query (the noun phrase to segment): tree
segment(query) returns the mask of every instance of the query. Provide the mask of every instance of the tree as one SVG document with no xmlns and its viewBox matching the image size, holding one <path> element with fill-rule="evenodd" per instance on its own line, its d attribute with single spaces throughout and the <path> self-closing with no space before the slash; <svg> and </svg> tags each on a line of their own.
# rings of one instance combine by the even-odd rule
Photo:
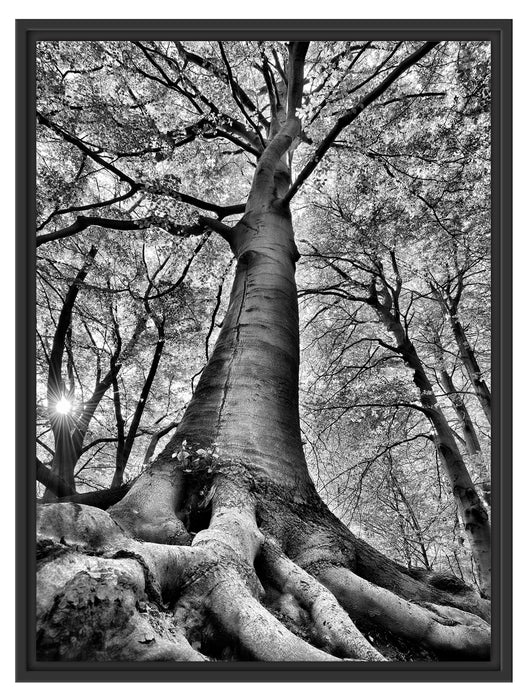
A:
<svg viewBox="0 0 526 700">
<path fill-rule="evenodd" d="M 437 450 L 450 482 L 452 492 L 469 539 L 477 571 L 477 577 L 481 590 L 486 597 L 491 596 L 491 535 L 488 515 L 461 454 L 453 431 L 437 400 L 435 392 L 423 362 L 410 337 L 410 310 L 414 300 L 404 307 L 401 297 L 403 283 L 395 251 L 390 249 L 389 256 L 392 278 L 387 273 L 381 260 L 374 259 L 369 269 L 363 262 L 360 269 L 370 276 L 370 282 L 356 282 L 343 270 L 333 262 L 329 264 L 345 281 L 351 283 L 351 291 L 346 291 L 339 285 L 339 293 L 352 301 L 363 302 L 372 308 L 383 326 L 395 340 L 396 346 L 380 339 L 380 345 L 401 358 L 406 366 L 413 372 L 412 380 L 418 391 L 419 399 L 419 409 L 427 417 L 433 429 Z M 353 290 L 353 283 L 368 291 L 365 296 L 358 296 Z"/>
<path fill-rule="evenodd" d="M 382 95 L 388 96 L 384 121 L 389 122 L 391 103 L 437 92 L 428 86 L 443 82 L 451 54 L 448 45 L 396 42 L 330 43 L 194 43 L 135 42 L 89 44 L 81 53 L 63 45 L 43 47 L 39 126 L 75 160 L 71 191 L 61 192 L 41 227 L 37 245 L 57 245 L 98 228 L 141 233 L 150 228 L 178 237 L 211 232 L 227 243 L 236 263 L 229 303 L 211 354 L 173 436 L 117 503 L 105 510 L 75 503 L 47 503 L 39 508 L 38 646 L 40 659 L 202 660 L 206 658 L 275 660 L 485 659 L 489 653 L 489 603 L 456 578 L 430 570 L 416 572 L 385 556 L 352 534 L 329 510 L 316 491 L 305 460 L 299 417 L 299 326 L 295 267 L 299 257 L 289 205 L 351 123 L 364 120 Z M 199 181 L 182 150 L 189 145 L 200 158 L 209 152 L 210 182 Z M 103 72 L 114 98 L 102 93 L 94 77 Z M 199 198 L 185 193 L 182 183 L 201 187 Z M 227 188 L 221 178 L 237 168 L 234 186 Z M 117 416 L 122 459 L 126 451 L 121 419 Z M 293 154 L 298 150 L 301 165 L 292 178 Z M 162 340 L 163 317 L 155 314 L 154 322 Z M 89 209 L 104 209 L 96 217 L 77 213 Z M 223 203 L 233 191 L 243 203 Z M 194 214 L 194 207 L 216 215 Z M 146 147 L 139 137 L 148 134 Z"/>
<path fill-rule="evenodd" d="M 485 456 L 489 454 L 484 416 L 479 413 L 457 345 L 433 290 L 465 290 L 459 310 L 486 370 L 489 344 L 488 196 L 481 187 L 488 155 L 487 139 L 473 133 L 473 112 L 462 107 L 466 98 L 446 100 L 461 107 L 438 114 L 430 99 L 416 120 L 406 112 L 394 134 L 371 122 L 351 143 L 338 142 L 327 171 L 332 180 L 330 189 L 317 184 L 311 206 L 316 235 L 307 235 L 301 240 L 303 257 L 316 266 L 316 275 L 309 274 L 301 294 L 308 336 L 304 342 L 311 379 L 304 400 L 313 429 L 308 432 L 318 454 L 318 469 L 328 474 L 322 486 L 341 517 L 359 517 L 372 535 L 383 530 L 392 542 L 392 530 L 370 506 L 392 477 L 380 465 L 396 452 L 396 469 L 402 468 L 403 450 L 407 455 L 406 475 L 422 462 L 422 452 L 427 451 L 427 467 L 432 477 L 435 468 L 431 445 L 442 442 L 432 422 L 430 432 L 416 414 L 425 408 L 426 392 L 433 393 L 452 447 L 464 463 L 463 474 L 487 497 L 487 469 Z M 415 372 L 406 371 L 414 361 L 397 341 L 405 334 L 411 340 L 420 365 L 418 376 L 427 375 L 428 388 L 414 395 Z M 441 488 L 419 470 L 420 498 L 429 500 L 430 487 L 441 501 Z M 441 536 L 430 508 L 425 516 L 428 545 Z M 489 531 L 485 509 L 480 513 L 486 534 L 480 553 L 488 565 Z M 444 565 L 456 568 L 459 562 L 451 557 L 451 539 L 447 551 L 436 552 Z M 331 472 L 319 459 L 320 446 L 328 463 L 339 464 Z M 377 318 L 378 300 L 388 313 Z M 375 279 L 379 294 L 371 295 L 371 280 Z M 377 446 L 367 437 L 374 431 L 378 435 Z M 484 590 L 487 573 L 476 583 Z M 469 560 L 463 575 L 471 579 Z M 418 148 L 408 148 L 408 136 Z M 380 427 L 374 414 L 384 416 Z M 469 188 L 471 197 L 458 196 Z M 383 503 L 392 496 L 384 490 Z M 331 443 L 339 450 L 326 452 Z M 393 367 L 399 367 L 394 382 Z M 474 494 L 477 503 L 482 495 Z"/>
</svg>

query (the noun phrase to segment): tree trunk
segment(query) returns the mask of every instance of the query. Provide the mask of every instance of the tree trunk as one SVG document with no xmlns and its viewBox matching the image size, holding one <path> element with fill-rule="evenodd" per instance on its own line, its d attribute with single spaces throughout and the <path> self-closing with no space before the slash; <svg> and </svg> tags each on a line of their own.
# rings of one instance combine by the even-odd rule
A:
<svg viewBox="0 0 526 700">
<path fill-rule="evenodd" d="M 62 363 L 68 335 L 71 331 L 71 322 L 73 310 L 80 288 L 86 277 L 97 253 L 97 248 L 92 245 L 84 264 L 78 272 L 66 293 L 53 339 L 53 343 L 49 361 L 47 388 L 48 414 L 53 433 L 55 445 L 55 451 L 51 468 L 52 476 L 57 477 L 71 493 L 75 493 L 74 466 L 78 457 L 73 437 L 74 425 L 70 415 L 57 413 L 56 406 L 60 400 L 65 398 L 67 393 L 73 393 L 73 384 L 66 393 L 62 370 Z M 44 496 L 45 500 L 53 500 L 57 495 L 47 486 Z"/>
<path fill-rule="evenodd" d="M 229 305 L 216 346 L 174 439 L 170 442 L 164 452 L 167 457 L 183 439 L 196 448 L 213 448 L 222 460 L 249 462 L 260 476 L 297 488 L 302 493 L 312 487 L 301 446 L 298 412 L 298 380 L 299 358 L 298 316 L 294 268 L 295 249 L 290 219 L 270 206 L 268 211 L 255 215 L 248 214 L 238 227 L 245 235 L 235 251 L 238 262 Z"/>
<path fill-rule="evenodd" d="M 413 381 L 420 394 L 420 401 L 427 417 L 435 431 L 435 441 L 438 453 L 447 475 L 469 541 L 479 587 L 483 596 L 487 598 L 491 598 L 491 531 L 488 514 L 477 491 L 457 445 L 454 434 L 437 400 L 431 383 L 414 345 L 410 340 L 406 331 L 395 311 L 391 311 L 391 305 L 382 304 L 374 292 L 370 302 L 387 329 L 395 338 L 398 345 L 396 350 L 401 356 L 407 366 L 413 370 Z"/>
<path fill-rule="evenodd" d="M 459 320 L 457 311 L 455 310 L 450 312 L 450 318 L 451 326 L 455 340 L 459 349 L 460 355 L 472 384 L 473 388 L 490 426 L 491 426 L 491 395 L 488 387 L 482 376 L 481 370 L 472 347 L 468 340 L 463 327 Z"/>
<path fill-rule="evenodd" d="M 468 410 L 461 396 L 454 385 L 453 380 L 447 369 L 444 366 L 440 368 L 440 376 L 442 385 L 450 400 L 461 426 L 467 453 L 473 455 L 481 452 L 481 448 L 479 440 Z"/>
<path fill-rule="evenodd" d="M 489 508 L 491 503 L 491 482 L 489 478 L 488 469 L 482 451 L 476 430 L 467 407 L 461 395 L 457 390 L 454 384 L 452 377 L 446 367 L 442 349 L 436 339 L 435 343 L 437 348 L 437 359 L 440 375 L 442 385 L 450 400 L 461 426 L 465 444 L 465 450 L 467 454 L 472 460 L 475 471 L 481 480 L 484 500 L 486 507 Z"/>
<path fill-rule="evenodd" d="M 54 429 L 55 451 L 51 473 L 64 483 L 71 494 L 76 493 L 75 482 L 75 467 L 83 451 L 83 443 L 92 419 L 101 401 L 109 387 L 113 384 L 118 393 L 118 375 L 123 361 L 132 351 L 146 326 L 146 317 L 139 317 L 131 338 L 126 347 L 122 351 L 120 334 L 116 350 L 110 359 L 110 369 L 101 379 L 98 375 L 96 385 L 92 394 L 84 404 L 81 413 L 73 419 L 70 415 L 62 416 L 50 409 L 50 421 Z M 60 499 L 60 494 L 55 491 L 47 484 L 43 499 L 46 503 Z M 50 377 L 52 376 L 51 367 L 54 366 L 53 375 L 61 377 L 61 370 L 62 354 L 55 363 L 50 363 Z M 137 411 L 138 417 L 136 426 L 134 421 L 132 434 L 134 438 L 129 441 L 130 452 L 133 444 L 143 409 Z M 58 394 L 54 387 L 56 383 L 48 382 L 48 397 L 52 396 L 56 402 Z M 153 382 L 160 355 L 157 347 L 154 359 L 155 366 L 151 380 Z M 112 484 L 112 488 L 117 488 L 122 485 L 122 475 L 118 483 Z M 118 432 L 123 429 L 117 418 Z M 119 444 L 123 441 L 120 434 L 118 440 Z M 150 384 L 145 396 L 149 393 Z M 119 404 L 117 395 L 116 407 Z M 122 468 L 122 474 L 126 464 Z"/>
</svg>

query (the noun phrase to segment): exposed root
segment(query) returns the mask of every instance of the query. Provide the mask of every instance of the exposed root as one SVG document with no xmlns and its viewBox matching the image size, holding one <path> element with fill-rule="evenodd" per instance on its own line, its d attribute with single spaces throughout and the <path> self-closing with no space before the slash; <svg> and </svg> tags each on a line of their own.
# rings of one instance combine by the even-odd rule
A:
<svg viewBox="0 0 526 700">
<path fill-rule="evenodd" d="M 45 562 L 62 554 L 72 548 L 83 553 L 99 556 L 109 559 L 134 559 L 142 566 L 149 588 L 157 590 L 156 598 L 166 597 L 172 598 L 179 584 L 181 572 L 189 566 L 189 561 L 195 558 L 197 553 L 186 547 L 165 545 L 154 543 L 144 543 L 132 538 L 128 537 L 108 513 L 97 508 L 75 504 L 55 504 L 44 504 L 38 508 L 37 529 L 38 550 L 41 561 Z"/>
<path fill-rule="evenodd" d="M 37 640 L 38 660 L 100 660 L 175 661 L 204 660 L 203 656 L 194 650 L 171 623 L 171 617 L 149 602 L 148 588 L 142 566 L 135 560 L 109 560 L 73 552 L 42 565 L 38 573 Z"/>
<path fill-rule="evenodd" d="M 292 633 L 255 599 L 264 592 L 254 570 L 254 560 L 260 549 L 263 539 L 255 520 L 255 501 L 246 489 L 219 474 L 216 483 L 210 526 L 196 535 L 192 546 L 206 555 L 206 564 L 200 561 L 192 573 L 188 572 L 187 587 L 194 605 L 200 603 L 219 629 L 233 645 L 238 646 L 244 657 L 265 661 L 329 661 L 338 659 L 312 646 Z M 179 601 L 179 606 L 188 609 L 183 601 Z M 188 627 L 187 617 L 182 624 Z"/>
<path fill-rule="evenodd" d="M 441 572 L 428 572 L 422 577 L 421 572 L 408 570 L 392 561 L 365 542 L 355 538 L 355 546 L 356 562 L 353 571 L 361 577 L 383 588 L 387 588 L 404 598 L 424 603 L 444 605 L 468 611 L 489 622 L 491 614 L 491 602 L 482 598 L 472 589 L 451 575 L 445 575 Z"/>
<path fill-rule="evenodd" d="M 235 559 L 243 566 L 252 569 L 254 561 L 263 540 L 263 536 L 257 526 L 255 500 L 248 487 L 241 480 L 241 484 L 218 472 L 215 479 L 211 518 L 208 528 L 200 532 L 194 537 L 193 546 L 208 551 L 213 551 L 218 547 L 227 547 L 235 555 Z"/>
<path fill-rule="evenodd" d="M 449 611 L 445 606 L 441 606 L 442 612 L 448 611 L 448 616 L 437 614 L 433 615 L 429 609 L 406 600 L 389 591 L 362 579 L 351 571 L 341 568 L 332 567 L 320 571 L 317 577 L 336 597 L 344 608 L 357 622 L 370 622 L 382 629 L 413 642 L 419 643 L 435 652 L 440 658 L 447 659 L 467 658 L 480 660 L 489 658 L 490 646 L 490 628 L 480 617 L 465 612 L 462 616 L 462 622 L 450 616 Z M 440 606 L 431 606 L 438 614 Z M 455 615 L 460 618 L 460 613 L 456 610 Z"/>
<path fill-rule="evenodd" d="M 120 502 L 113 506 L 108 511 L 116 522 L 131 536 L 145 541 L 169 544 L 190 544 L 192 539 L 181 520 L 177 517 L 176 513 L 181 501 L 183 476 L 180 471 L 172 466 L 167 466 L 163 469 L 157 467 L 155 471 L 145 472 Z"/>
<path fill-rule="evenodd" d="M 147 475 L 141 484 L 153 487 L 157 502 L 137 490 L 111 511 L 70 503 L 41 505 L 38 517 L 38 643 L 40 660 L 131 660 L 186 661 L 250 659 L 265 661 L 385 661 L 392 653 L 381 654 L 366 638 L 366 631 L 377 630 L 400 645 L 401 652 L 411 645 L 441 659 L 487 659 L 489 654 L 489 627 L 479 616 L 444 603 L 455 596 L 429 592 L 430 601 L 412 602 L 408 597 L 374 584 L 351 570 L 358 565 L 351 539 L 339 538 L 339 529 L 320 507 L 318 512 L 292 504 L 260 508 L 265 499 L 240 467 L 235 473 L 219 469 L 213 474 L 208 527 L 195 534 L 191 543 L 177 544 L 170 524 L 179 521 L 174 511 L 172 474 Z M 402 584 L 412 591 L 410 577 L 403 574 Z M 428 584 L 414 581 L 417 593 Z M 152 539 L 140 542 L 138 532 Z"/>
<path fill-rule="evenodd" d="M 339 604 L 336 598 L 319 582 L 285 556 L 276 545 L 266 542 L 261 556 L 272 581 L 279 586 L 281 591 L 291 593 L 309 613 L 314 627 L 314 634 L 320 646 L 341 657 L 371 661 L 385 661 L 384 657 L 368 642 Z"/>
<path fill-rule="evenodd" d="M 210 612 L 231 638 L 236 640 L 243 651 L 250 658 L 262 661 L 339 661 L 340 659 L 316 648 L 294 634 L 280 622 L 262 605 L 255 599 L 241 582 L 235 579 L 221 581 L 211 592 L 207 604 Z"/>
<path fill-rule="evenodd" d="M 454 577 L 440 572 L 427 573 L 426 578 L 404 568 L 352 534 L 327 508 L 317 496 L 306 506 L 286 502 L 281 494 L 271 489 L 270 496 L 260 508 L 262 528 L 280 542 L 286 555 L 302 569 L 317 578 L 320 571 L 332 567 L 351 570 L 361 578 L 382 588 L 387 589 L 404 599 L 421 603 L 443 605 L 469 612 L 489 622 L 491 610 L 490 601 L 482 599 L 475 591 Z"/>
<path fill-rule="evenodd" d="M 37 508 L 37 521 L 36 526 L 37 542 L 49 539 L 63 544 L 78 545 L 93 551 L 105 548 L 122 546 L 129 540 L 123 530 L 107 512 L 97 508 L 71 503 L 40 504 Z"/>
</svg>

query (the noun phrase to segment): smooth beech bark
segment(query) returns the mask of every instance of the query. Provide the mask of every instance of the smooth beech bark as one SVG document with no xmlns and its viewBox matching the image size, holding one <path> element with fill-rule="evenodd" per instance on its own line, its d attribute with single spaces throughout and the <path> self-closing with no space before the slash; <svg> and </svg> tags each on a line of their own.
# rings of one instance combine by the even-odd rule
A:
<svg viewBox="0 0 526 700">
<path fill-rule="evenodd" d="M 476 429 L 467 406 L 461 393 L 457 390 L 452 377 L 446 366 L 444 355 L 439 339 L 435 338 L 436 355 L 441 384 L 451 402 L 461 426 L 466 453 L 472 460 L 479 477 L 482 481 L 482 489 L 485 503 L 488 508 L 491 504 L 491 484 L 489 471 L 482 450 Z"/>
<path fill-rule="evenodd" d="M 439 289 L 435 284 L 431 284 L 432 293 L 442 308 L 443 312 L 449 323 L 454 338 L 458 348 L 459 354 L 478 400 L 490 426 L 491 426 L 491 393 L 484 378 L 474 350 L 467 336 L 459 315 L 459 307 L 465 285 L 464 280 L 465 271 L 459 270 L 454 281 L 456 289 L 455 293 L 452 292 L 452 279 L 448 278 L 445 285 L 445 289 Z"/>
<path fill-rule="evenodd" d="M 464 328 L 459 319 L 457 309 L 451 311 L 450 316 L 450 321 L 453 334 L 459 350 L 460 356 L 463 362 L 477 397 L 487 419 L 491 426 L 491 395 L 488 387 L 484 379 L 474 351 L 466 335 Z"/>
<path fill-rule="evenodd" d="M 70 493 L 75 493 L 74 467 L 79 455 L 74 437 L 75 427 L 75 421 L 67 412 L 62 413 L 57 410 L 58 403 L 71 397 L 74 390 L 73 386 L 66 387 L 62 371 L 63 357 L 66 350 L 66 339 L 70 329 L 73 310 L 80 288 L 86 277 L 97 253 L 96 247 L 92 246 L 84 264 L 78 272 L 66 293 L 55 332 L 50 356 L 47 389 L 48 415 L 54 438 L 54 454 L 51 469 L 51 476 L 56 477 Z M 44 497 L 47 501 L 53 499 L 56 495 L 48 485 Z"/>
<path fill-rule="evenodd" d="M 376 287 L 376 279 L 371 286 L 371 292 L 368 303 L 376 312 L 388 331 L 395 337 L 397 345 L 394 350 L 403 358 L 404 362 L 413 372 L 413 381 L 419 392 L 421 405 L 425 414 L 435 431 L 435 443 L 450 484 L 468 539 L 476 569 L 477 577 L 482 596 L 491 598 L 491 531 L 488 513 L 478 493 L 468 469 L 458 447 L 453 431 L 438 402 L 433 387 L 415 347 L 409 337 L 407 329 L 401 321 L 396 292 L 389 291 L 385 283 L 381 284 L 381 299 Z"/>
</svg>

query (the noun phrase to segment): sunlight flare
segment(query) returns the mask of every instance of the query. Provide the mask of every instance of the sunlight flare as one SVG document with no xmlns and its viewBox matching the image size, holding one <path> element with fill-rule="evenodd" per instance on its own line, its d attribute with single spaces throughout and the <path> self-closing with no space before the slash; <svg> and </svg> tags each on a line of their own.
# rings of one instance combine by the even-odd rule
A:
<svg viewBox="0 0 526 700">
<path fill-rule="evenodd" d="M 71 412 L 72 408 L 72 404 L 69 400 L 62 396 L 61 399 L 57 403 L 55 407 L 56 412 L 63 415 L 67 415 Z"/>
</svg>

